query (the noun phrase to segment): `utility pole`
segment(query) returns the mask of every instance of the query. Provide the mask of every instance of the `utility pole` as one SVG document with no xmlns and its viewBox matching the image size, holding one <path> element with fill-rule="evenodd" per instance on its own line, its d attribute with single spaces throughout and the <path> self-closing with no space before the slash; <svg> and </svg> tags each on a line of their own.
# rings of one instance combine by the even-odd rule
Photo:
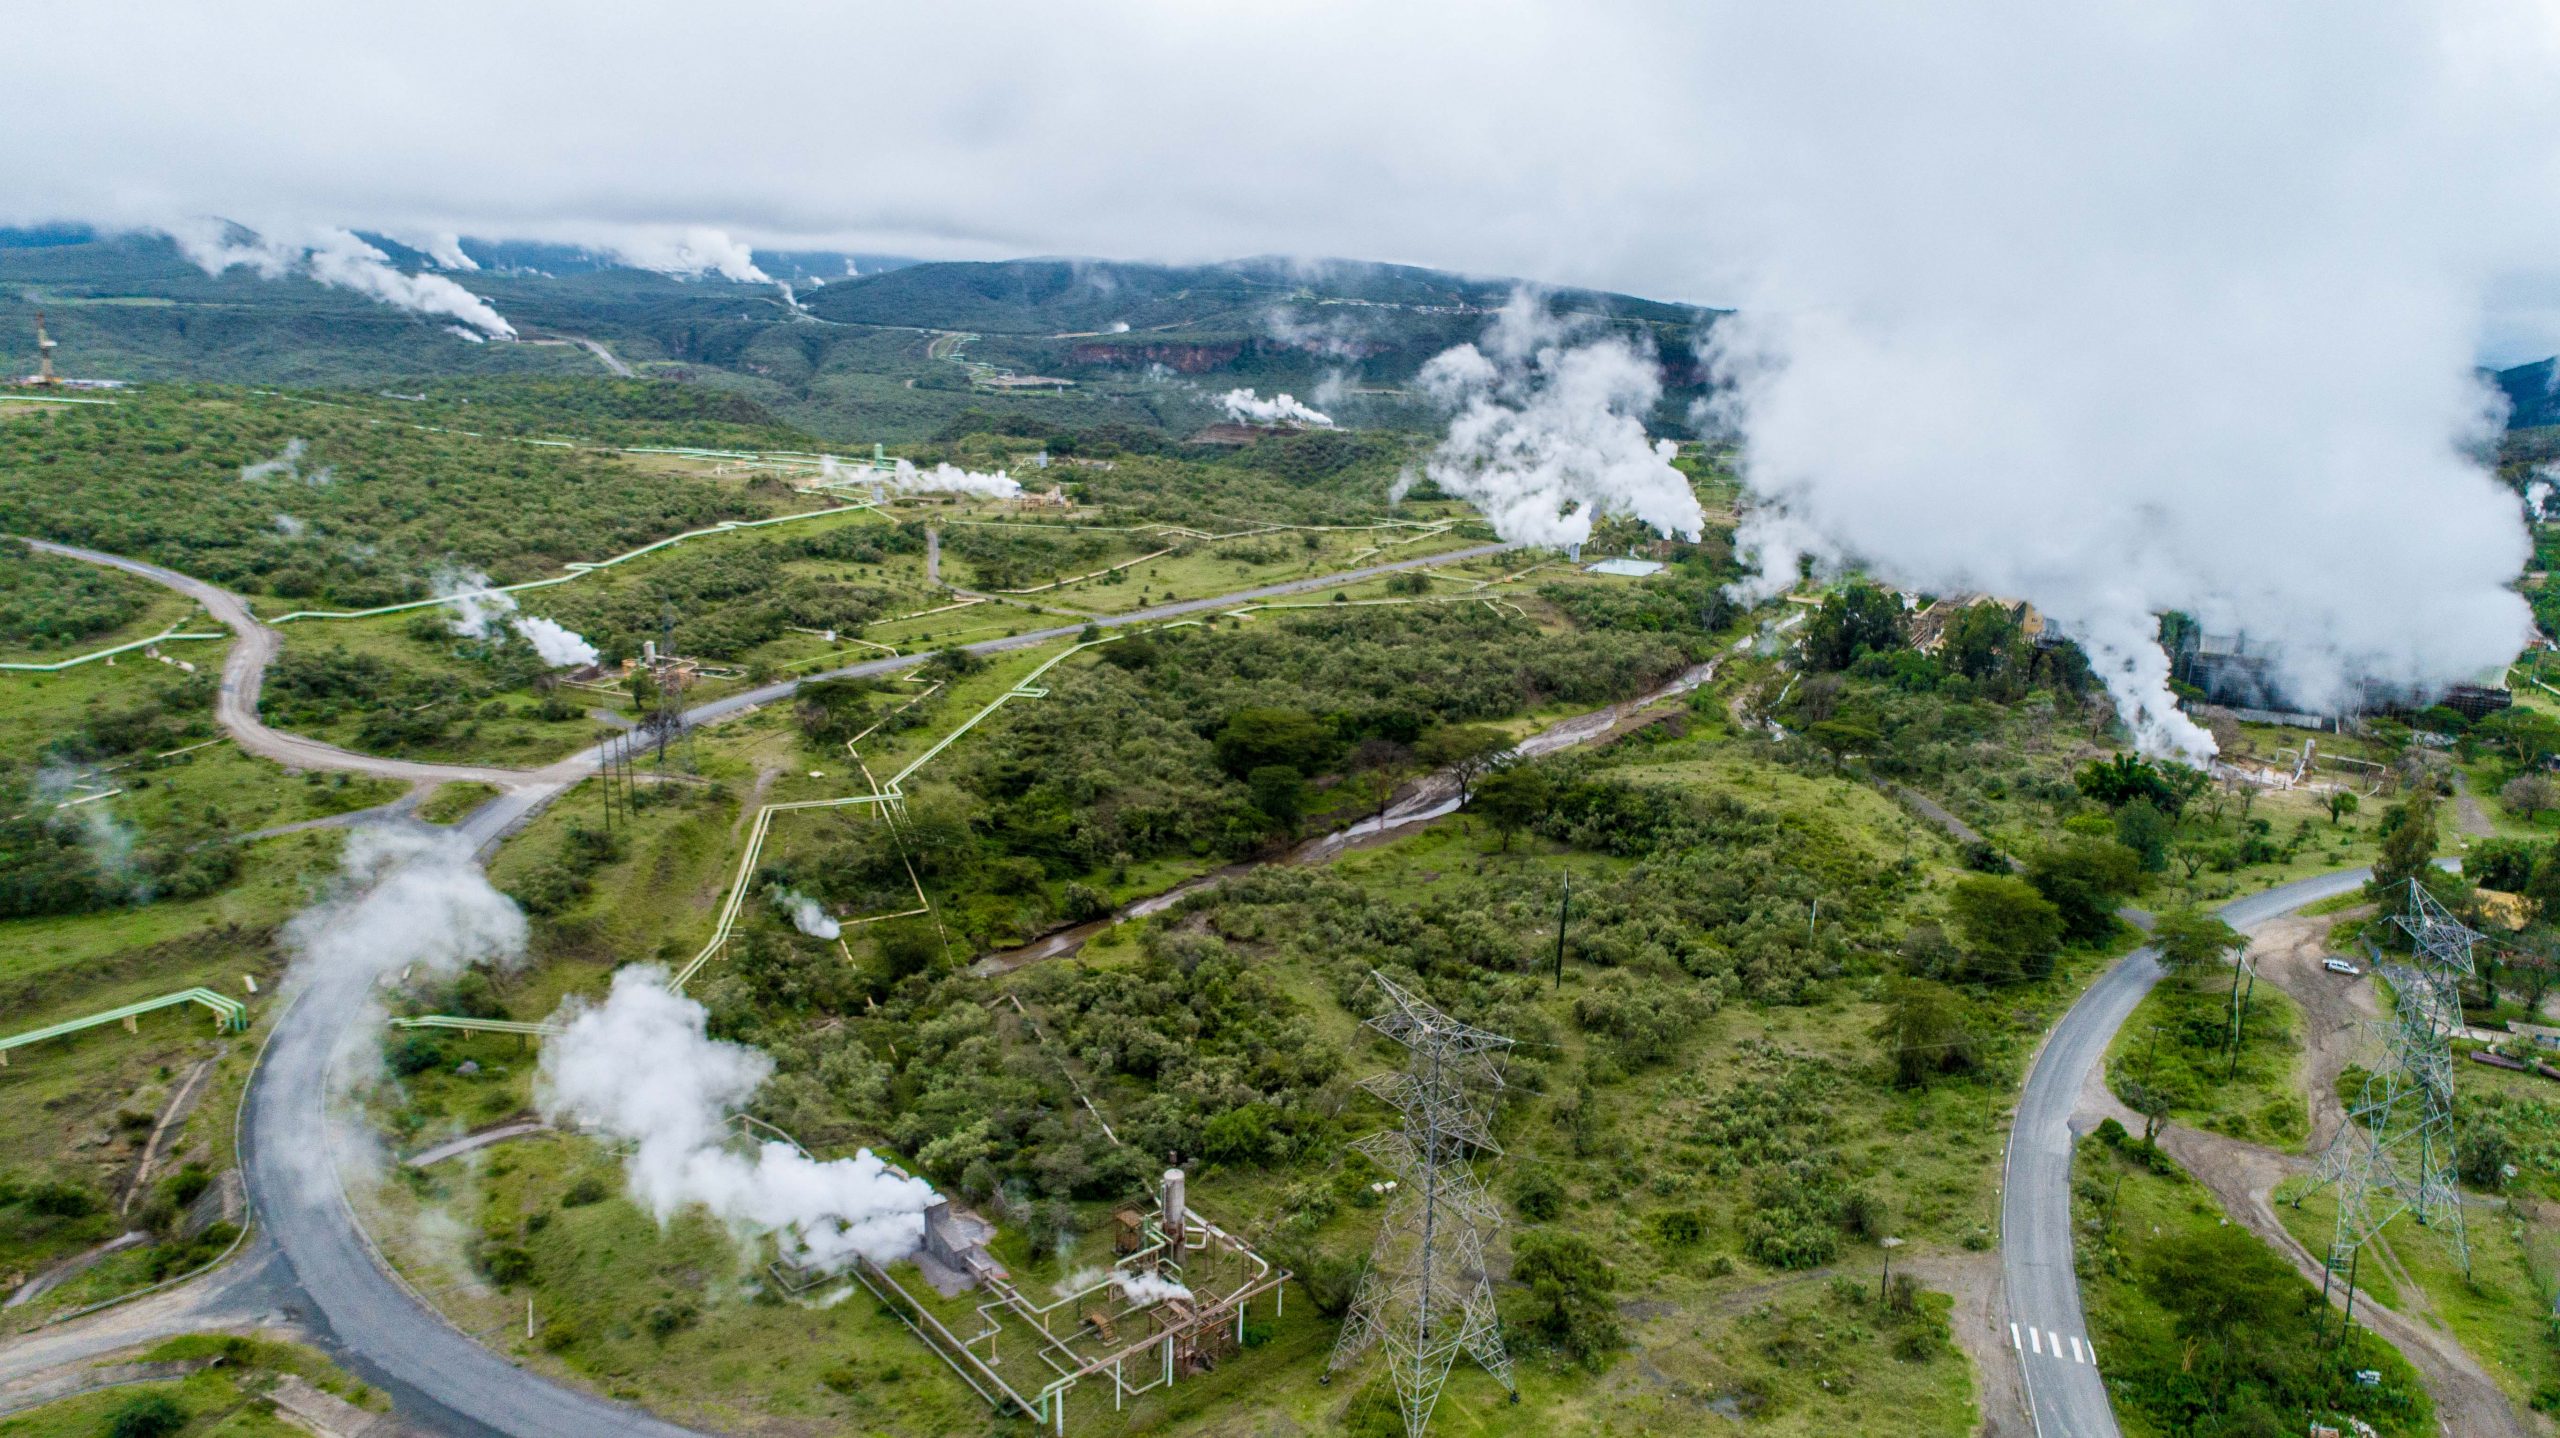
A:
<svg viewBox="0 0 2560 1438">
<path fill-rule="evenodd" d="M 1563 892 L 1559 910 L 1554 969 L 1554 989 L 1560 992 L 1564 968 L 1566 945 L 1566 930 L 1570 905 L 1571 876 L 1569 868 L 1564 871 Z"/>
<path fill-rule="evenodd" d="M 2235 975 L 2235 997 L 2237 1001 L 2232 1025 L 2230 1062 L 2226 1074 L 2227 1082 L 2236 1076 L 2236 1068 L 2244 1040 L 2246 1016 L 2254 993 L 2255 968 L 2244 953 L 2239 961 L 2247 979 L 2245 991 L 2239 981 L 2240 975 Z"/>
</svg>

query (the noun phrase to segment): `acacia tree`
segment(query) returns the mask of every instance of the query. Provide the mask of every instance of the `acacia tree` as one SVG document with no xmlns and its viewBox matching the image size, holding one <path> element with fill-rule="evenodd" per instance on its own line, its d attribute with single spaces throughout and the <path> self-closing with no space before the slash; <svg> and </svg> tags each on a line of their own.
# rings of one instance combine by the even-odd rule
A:
<svg viewBox="0 0 2560 1438">
<path fill-rule="evenodd" d="M 2354 792 L 2343 787 L 2332 791 L 2325 796 L 2323 803 L 2335 827 L 2346 816 L 2356 813 L 2360 807 L 2360 799 Z"/>
<path fill-rule="evenodd" d="M 2246 948 L 2247 940 L 2223 920 L 2190 906 L 2158 916 L 2150 938 L 2162 969 L 2173 974 L 2220 963 L 2226 956 Z"/>
<path fill-rule="evenodd" d="M 1450 771 L 1460 784 L 1462 805 L 1472 802 L 1474 784 L 1512 748 L 1510 738 L 1497 729 L 1480 725 L 1450 725 L 1433 729 L 1421 736 L 1415 751 L 1424 762 Z"/>
<path fill-rule="evenodd" d="M 1401 776 L 1414 759 L 1412 750 L 1390 739 L 1370 738 L 1353 747 L 1347 761 L 1350 782 L 1373 817 L 1382 818 L 1397 789 Z"/>
<path fill-rule="evenodd" d="M 1526 765 L 1511 765 L 1488 774 L 1478 781 L 1473 809 L 1482 814 L 1501 836 L 1501 848 L 1506 853 L 1514 835 L 1543 817 L 1553 800 L 1552 787 L 1543 771 Z"/>
<path fill-rule="evenodd" d="M 2431 866 L 2436 853 L 2437 797 L 2431 786 L 2414 787 L 2384 814 L 2380 847 L 2367 888 L 2368 894 L 2386 905 L 2399 903 L 2408 883 L 2424 876 Z"/>
</svg>

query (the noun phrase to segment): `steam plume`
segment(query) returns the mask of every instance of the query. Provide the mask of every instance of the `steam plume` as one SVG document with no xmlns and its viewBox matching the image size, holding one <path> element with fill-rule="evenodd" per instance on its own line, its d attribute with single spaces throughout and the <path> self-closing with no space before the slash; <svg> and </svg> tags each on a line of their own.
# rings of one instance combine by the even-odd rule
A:
<svg viewBox="0 0 2560 1438">
<path fill-rule="evenodd" d="M 288 439 L 282 450 L 273 458 L 244 465 L 238 471 L 238 479 L 245 482 L 259 482 L 280 475 L 287 478 L 299 478 L 299 465 L 307 450 L 306 441 L 297 437 Z"/>
<path fill-rule="evenodd" d="M 567 1030 L 544 1045 L 535 1086 L 536 1103 L 547 1118 L 571 1120 L 637 1146 L 626 1161 L 629 1192 L 662 1223 L 695 1203 L 740 1230 L 779 1235 L 794 1258 L 818 1268 L 841 1269 L 858 1257 L 885 1264 L 912 1253 L 921 1241 L 925 1211 L 938 1197 L 926 1181 L 893 1173 L 867 1149 L 848 1159 L 818 1161 L 779 1141 L 743 1153 L 731 1140 L 729 1117 L 741 1111 L 772 1070 L 772 1061 L 757 1050 L 707 1037 L 703 1006 L 668 989 L 664 972 L 652 966 L 619 970 L 603 1005 L 572 999 L 554 1016 Z"/>
<path fill-rule="evenodd" d="M 203 219 L 174 224 L 165 230 L 190 260 L 209 273 L 218 275 L 233 267 L 246 267 L 264 278 L 275 279 L 299 272 L 322 284 L 351 290 L 401 309 L 458 320 L 491 337 L 514 338 L 515 328 L 486 302 L 443 275 L 407 274 L 392 266 L 386 254 L 347 230 L 323 226 L 298 243 L 247 232 L 220 220 Z"/>
<path fill-rule="evenodd" d="M 1276 424 L 1291 423 L 1330 428 L 1335 423 L 1329 416 L 1310 407 L 1284 391 L 1268 399 L 1260 398 L 1252 388 L 1238 388 L 1225 393 L 1220 402 L 1230 418 L 1240 423 Z"/>
<path fill-rule="evenodd" d="M 1625 340 L 1607 336 L 1576 344 L 1533 295 L 1517 292 L 1486 333 L 1483 345 L 1464 344 L 1443 352 L 1422 366 L 1418 381 L 1437 403 L 1455 412 L 1446 435 L 1427 463 L 1427 474 L 1442 490 L 1475 504 L 1503 540 L 1545 546 L 1575 546 L 1587 540 L 1597 519 L 1614 514 L 1631 516 L 1664 534 L 1698 538 L 1705 518 L 1686 477 L 1672 465 L 1676 444 L 1648 439 L 1643 420 L 1661 394 L 1654 360 Z"/>
<path fill-rule="evenodd" d="M 776 907 L 784 913 L 801 933 L 821 939 L 832 940 L 840 936 L 841 926 L 815 899 L 790 888 L 777 886 L 770 894 Z"/>
<path fill-rule="evenodd" d="M 148 878 L 137 872 L 131 859 L 138 835 L 132 826 L 116 816 L 104 800 L 95 798 L 115 787 L 95 770 L 50 762 L 39 771 L 31 795 L 40 808 L 53 810 L 52 824 L 61 829 L 76 829 L 83 847 L 102 876 L 119 888 L 130 903 L 148 903 L 154 894 Z"/>
<path fill-rule="evenodd" d="M 600 653 L 579 634 L 547 618 L 520 615 L 513 596 L 492 587 L 491 577 L 474 569 L 440 568 L 431 577 L 431 583 L 452 612 L 449 622 L 454 633 L 463 637 L 486 639 L 500 632 L 502 624 L 527 642 L 545 663 L 555 668 L 591 665 L 600 662 Z"/>
<path fill-rule="evenodd" d="M 416 827 L 369 825 L 349 831 L 337 881 L 329 893 L 286 925 L 280 940 L 295 962 L 285 981 L 290 990 L 316 989 L 345 997 L 347 1015 L 333 1042 L 329 1082 L 330 1143 L 311 1142 L 288 1153 L 297 1183 L 334 1201 L 340 1174 L 330 1152 L 378 1155 L 378 1140 L 352 1097 L 379 1078 L 379 1040 L 385 1016 L 375 995 L 380 982 L 409 970 L 450 977 L 479 962 L 512 968 L 522 957 L 528 930 L 522 911 L 490 885 L 474 862 L 471 842 L 459 834 Z M 348 1176 L 362 1179 L 379 1172 L 380 1164 L 355 1164 Z"/>
<path fill-rule="evenodd" d="M 751 247 L 715 227 L 691 226 L 678 231 L 625 235 L 613 244 L 615 256 L 629 266 L 681 278 L 697 278 L 712 273 L 740 283 L 772 283 L 774 279 L 753 262 Z"/>
<path fill-rule="evenodd" d="M 942 492 L 975 494 L 997 498 L 1011 498 L 1022 494 L 1021 485 L 1002 469 L 987 473 L 965 470 L 945 462 L 923 471 L 905 459 L 897 460 L 889 472 L 848 470 L 831 456 L 821 456 L 821 472 L 824 479 L 860 481 L 868 479 L 903 492 Z"/>
<path fill-rule="evenodd" d="M 2000 29 L 1886 9 L 1850 32 L 1774 24 L 1749 26 L 1753 60 L 1713 76 L 1715 103 L 1786 143 L 1729 147 L 1727 209 L 1756 256 L 1738 317 L 1715 326 L 1712 351 L 1755 501 L 1740 532 L 1766 593 L 1792 582 L 1800 558 L 1855 564 L 1912 589 L 1975 589 L 2031 601 L 2082 646 L 2142 749 L 2196 758 L 2212 740 L 2174 709 L 2153 615 L 2173 608 L 2268 655 L 2290 708 L 2353 706 L 2363 681 L 2436 688 L 2510 659 L 2528 634 L 2525 604 L 2507 588 L 2528 551 L 2514 500 L 2474 458 L 2496 432 L 2496 407 L 2472 369 L 2482 278 L 2518 235 L 2505 181 L 2510 134 L 2548 134 L 2548 27 L 2390 11 L 2335 30 L 2320 10 L 2173 5 L 2136 11 L 2012 9 Z M 1844 85 L 1858 89 L 1863 124 L 1833 106 Z"/>
<path fill-rule="evenodd" d="M 1053 1286 L 1053 1291 L 1060 1299 L 1088 1290 L 1107 1281 L 1124 1298 L 1134 1303 L 1149 1304 L 1177 1299 L 1188 1301 L 1193 1297 L 1192 1290 L 1177 1281 L 1156 1274 L 1088 1267 L 1076 1270 Z"/>
</svg>

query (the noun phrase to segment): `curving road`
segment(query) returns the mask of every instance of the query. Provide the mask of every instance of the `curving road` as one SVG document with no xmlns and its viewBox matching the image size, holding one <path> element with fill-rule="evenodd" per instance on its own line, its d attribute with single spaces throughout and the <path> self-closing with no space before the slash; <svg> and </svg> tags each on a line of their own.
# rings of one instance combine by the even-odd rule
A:
<svg viewBox="0 0 2560 1438">
<path fill-rule="evenodd" d="M 2070 1172 L 2076 1138 L 2069 1122 L 2115 1033 L 2162 974 L 2148 946 L 2135 950 L 2106 971 L 2067 1011 L 2036 1056 L 2022 1093 L 2007 1150 L 2002 1199 L 2002 1260 L 2007 1304 L 2035 1431 L 2042 1438 L 2118 1438 L 2119 1433 L 2089 1336 L 2074 1267 Z M 2223 905 L 2215 912 L 2243 932 L 2318 901 L 2362 886 L 2370 870 L 2360 869 L 2302 879 Z"/>
<path fill-rule="evenodd" d="M 363 755 L 264 725 L 258 711 L 264 672 L 280 648 L 276 631 L 256 621 L 242 597 L 212 584 L 157 565 L 92 550 L 29 538 L 23 542 L 39 551 L 119 569 L 153 581 L 195 600 L 238 636 L 224 664 L 216 706 L 216 719 L 245 751 L 297 769 L 359 773 L 411 783 L 480 782 L 504 787 L 530 782 L 535 776 L 527 771 L 487 766 L 433 764 Z"/>
<path fill-rule="evenodd" d="M 357 967 L 306 968 L 288 980 L 293 986 L 249 1081 L 241 1123 L 241 1165 L 261 1235 L 228 1267 L 188 1285 L 0 1349 L 0 1376 L 92 1356 L 178 1332 L 274 1317 L 294 1323 L 325 1342 L 355 1372 L 393 1395 L 404 1418 L 440 1433 L 523 1438 L 682 1438 L 693 1431 L 526 1372 L 451 1326 L 389 1272 L 349 1206 L 337 1163 L 326 1092 L 333 1067 L 375 1042 L 373 976 Z M 584 750 L 537 771 L 416 763 L 360 755 L 268 728 L 257 718 L 257 690 L 278 643 L 237 595 L 162 567 L 69 546 L 30 540 L 46 551 L 126 570 L 194 597 L 241 636 L 225 668 L 217 718 L 247 750 L 297 767 L 341 769 L 425 783 L 461 779 L 497 784 L 503 791 L 455 827 L 484 854 L 593 768 L 598 751 Z M 1166 620 L 1501 552 L 1514 546 L 1495 543 L 1093 619 L 1105 629 Z M 711 723 L 787 697 L 809 679 L 889 673 L 925 662 L 916 655 L 873 661 L 743 692 L 688 710 L 687 723 Z M 1081 632 L 1079 623 L 964 646 L 982 654 L 1031 647 Z"/>
</svg>

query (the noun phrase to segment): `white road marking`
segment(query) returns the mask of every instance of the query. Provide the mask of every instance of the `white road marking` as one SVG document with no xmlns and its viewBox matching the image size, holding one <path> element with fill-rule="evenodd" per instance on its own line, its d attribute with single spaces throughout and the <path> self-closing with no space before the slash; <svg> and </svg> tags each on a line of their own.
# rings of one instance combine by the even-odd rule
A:
<svg viewBox="0 0 2560 1438">
<path fill-rule="evenodd" d="M 2062 1336 L 2056 1332 L 2048 1330 L 2046 1336 L 2050 1344 L 2052 1356 L 2058 1359 L 2062 1356 L 2064 1346 Z"/>
<path fill-rule="evenodd" d="M 2026 1345 L 2020 1335 L 2019 1325 L 2014 1321 L 2010 1324 L 2014 1348 L 2023 1351 Z"/>
<path fill-rule="evenodd" d="M 2034 1352 L 2040 1356 L 2043 1352 L 2040 1331 L 2030 1326 L 2027 1331 Z"/>
<path fill-rule="evenodd" d="M 2070 1340 L 2074 1359 L 2076 1363 L 2086 1363 L 2087 1361 L 2083 1353 L 2081 1342 L 2077 1336 L 2073 1336 Z"/>
</svg>

